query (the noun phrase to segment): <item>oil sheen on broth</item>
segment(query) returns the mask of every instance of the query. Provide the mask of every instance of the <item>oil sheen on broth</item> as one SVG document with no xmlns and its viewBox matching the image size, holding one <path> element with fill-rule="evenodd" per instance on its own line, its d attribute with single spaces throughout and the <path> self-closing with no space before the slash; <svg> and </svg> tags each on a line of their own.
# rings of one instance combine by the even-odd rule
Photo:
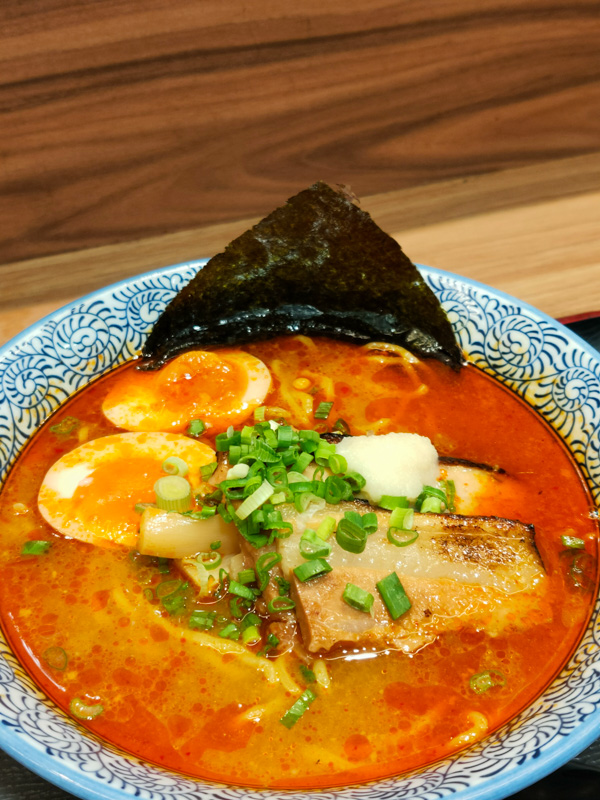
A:
<svg viewBox="0 0 600 800">
<path fill-rule="evenodd" d="M 188 627 L 190 610 L 205 608 L 231 618 L 230 595 L 199 605 L 192 587 L 182 589 L 183 605 L 169 611 L 156 587 L 184 580 L 175 562 L 141 556 L 129 545 L 98 546 L 57 534 L 37 510 L 37 495 L 44 475 L 61 456 L 86 442 L 120 432 L 100 413 L 104 399 L 133 364 L 96 382 L 67 403 L 33 439 L 11 473 L 0 498 L 1 615 L 3 627 L 15 652 L 44 691 L 99 735 L 130 752 L 168 768 L 207 779 L 251 786 L 325 787 L 389 776 L 430 762 L 474 742 L 516 714 L 544 689 L 574 648 L 589 615 L 596 576 L 597 523 L 591 517 L 592 504 L 582 480 L 560 440 L 528 407 L 490 378 L 469 365 L 458 374 L 441 365 L 329 340 L 288 337 L 243 348 L 267 365 L 275 381 L 263 405 L 285 411 L 285 421 L 297 428 L 324 430 L 342 417 L 353 435 L 405 431 L 429 437 L 439 454 L 501 468 L 511 480 L 495 482 L 496 471 L 478 498 L 475 513 L 535 525 L 535 542 L 545 568 L 543 597 L 498 625 L 456 617 L 428 642 L 397 649 L 339 643 L 322 657 L 299 644 L 279 657 L 264 652 L 266 639 L 248 647 L 212 632 Z M 288 728 L 279 721 L 308 687 L 316 697 L 295 725 Z M 214 425 L 199 440 L 213 446 L 215 433 L 228 425 L 213 408 Z M 23 543 L 29 540 L 51 543 L 42 555 L 23 555 Z M 122 482 L 125 498 L 136 478 L 116 469 L 114 479 Z M 312 416 L 321 402 L 334 402 L 326 422 Z M 584 548 L 566 548 L 562 536 L 583 540 Z M 245 422 L 239 413 L 233 421 L 238 430 Z"/>
</svg>

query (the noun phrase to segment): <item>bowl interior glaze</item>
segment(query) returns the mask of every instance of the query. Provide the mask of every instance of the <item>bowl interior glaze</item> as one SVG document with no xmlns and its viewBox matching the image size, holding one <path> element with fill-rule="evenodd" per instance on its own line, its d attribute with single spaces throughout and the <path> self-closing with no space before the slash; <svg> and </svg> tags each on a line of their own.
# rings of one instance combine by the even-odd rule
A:
<svg viewBox="0 0 600 800">
<path fill-rule="evenodd" d="M 135 796 L 151 800 L 234 800 L 268 798 L 343 798 L 347 800 L 386 800 L 392 798 L 499 800 L 529 785 L 568 761 L 600 735 L 600 605 L 598 601 L 585 634 L 570 662 L 541 697 L 501 729 L 456 756 L 398 778 L 323 792 L 275 792 L 210 784 L 173 774 L 134 758 L 99 740 L 68 718 L 36 688 L 0 635 L 0 748 L 43 777 L 82 798 L 122 799 Z M 526 304 L 483 285 L 435 269 L 420 267 L 423 276 L 445 307 L 467 359 L 511 388 L 550 423 L 570 448 L 586 479 L 597 506 L 600 498 L 600 354 L 564 327 Z M 86 297 L 45 318 L 0 349 L 0 481 L 33 432 L 70 395 L 101 374 L 138 354 L 148 331 L 167 303 L 205 262 L 199 260 L 129 279 Z"/>
</svg>

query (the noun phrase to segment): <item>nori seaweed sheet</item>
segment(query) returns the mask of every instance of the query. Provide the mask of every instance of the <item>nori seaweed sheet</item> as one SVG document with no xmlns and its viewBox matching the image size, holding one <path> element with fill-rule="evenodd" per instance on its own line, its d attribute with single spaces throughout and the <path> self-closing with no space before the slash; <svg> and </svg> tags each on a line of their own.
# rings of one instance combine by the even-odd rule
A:
<svg viewBox="0 0 600 800">
<path fill-rule="evenodd" d="M 224 252 L 213 257 L 166 307 L 153 329 L 143 349 L 143 368 L 154 369 L 182 351 L 213 345 L 241 344 L 285 334 L 322 335 L 360 342 L 383 341 L 401 345 L 420 356 L 436 358 L 458 370 L 463 360 L 450 324 L 436 297 L 396 241 L 380 229 L 368 214 L 356 206 L 349 195 L 320 182 L 299 193 L 228 245 Z"/>
</svg>

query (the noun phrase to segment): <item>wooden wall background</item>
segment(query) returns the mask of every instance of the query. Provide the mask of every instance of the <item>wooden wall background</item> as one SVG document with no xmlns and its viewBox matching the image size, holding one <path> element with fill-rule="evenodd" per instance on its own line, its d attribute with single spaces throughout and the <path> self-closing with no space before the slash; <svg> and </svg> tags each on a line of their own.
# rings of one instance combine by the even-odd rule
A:
<svg viewBox="0 0 600 800">
<path fill-rule="evenodd" d="M 0 7 L 0 264 L 178 231 L 262 214 L 315 179 L 347 183 L 362 196 L 600 151 L 600 3 L 593 0 L 303 0 L 2 0 Z"/>
</svg>

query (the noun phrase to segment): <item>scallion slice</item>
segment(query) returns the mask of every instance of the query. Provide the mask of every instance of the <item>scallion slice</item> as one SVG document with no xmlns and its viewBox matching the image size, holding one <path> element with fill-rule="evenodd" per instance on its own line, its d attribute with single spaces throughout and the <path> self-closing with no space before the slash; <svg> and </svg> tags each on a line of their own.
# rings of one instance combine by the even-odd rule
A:
<svg viewBox="0 0 600 800">
<path fill-rule="evenodd" d="M 308 709 L 313 701 L 316 699 L 316 695 L 309 689 L 306 689 L 302 694 L 280 720 L 280 721 L 285 727 L 289 729 L 293 727 Z"/>
<path fill-rule="evenodd" d="M 163 471 L 170 475 L 177 475 L 184 477 L 188 474 L 189 468 L 186 462 L 178 456 L 169 456 L 162 464 Z"/>
<path fill-rule="evenodd" d="M 444 508 L 448 508 L 448 502 L 446 494 L 443 490 L 437 487 L 429 486 L 425 485 L 415 502 L 415 508 L 420 511 L 426 498 L 433 497 L 439 499 Z"/>
<path fill-rule="evenodd" d="M 214 461 L 207 465 L 200 466 L 200 474 L 203 480 L 208 480 L 216 470 L 218 465 L 216 461 Z"/>
<path fill-rule="evenodd" d="M 252 512 L 258 508 L 272 496 L 275 492 L 275 490 L 268 481 L 264 480 L 260 486 L 248 497 L 244 501 L 239 507 L 236 512 L 239 519 L 245 520 Z"/>
<path fill-rule="evenodd" d="M 333 474 L 343 474 L 347 471 L 348 467 L 347 461 L 345 457 L 337 453 L 330 456 L 328 463 L 329 468 Z"/>
<path fill-rule="evenodd" d="M 214 626 L 217 613 L 213 611 L 196 610 L 192 612 L 188 621 L 188 625 L 190 629 L 210 630 Z"/>
<path fill-rule="evenodd" d="M 292 570 L 300 582 L 305 582 L 311 579 L 325 574 L 332 571 L 332 568 L 328 562 L 321 558 L 311 560 L 307 561 Z"/>
<path fill-rule="evenodd" d="M 325 558 L 331 554 L 331 545 L 317 534 L 314 530 L 307 528 L 302 535 L 300 540 L 299 547 L 300 553 L 304 559 Z"/>
<path fill-rule="evenodd" d="M 249 569 L 244 569 L 239 572 L 237 577 L 238 583 L 245 585 L 251 583 L 253 583 L 256 579 L 256 575 L 254 569 L 248 568 Z"/>
<path fill-rule="evenodd" d="M 51 546 L 51 543 L 44 540 L 29 540 L 24 543 L 21 552 L 22 555 L 41 555 L 47 553 Z"/>
<path fill-rule="evenodd" d="M 52 646 L 43 652 L 43 660 L 53 669 L 62 671 L 67 667 L 68 661 L 68 657 L 66 652 L 62 647 Z"/>
<path fill-rule="evenodd" d="M 469 680 L 469 686 L 471 690 L 478 694 L 482 694 L 497 686 L 505 686 L 507 681 L 503 673 L 497 670 L 490 670 L 473 675 Z"/>
<path fill-rule="evenodd" d="M 84 701 L 79 698 L 73 698 L 70 703 L 69 706 L 70 711 L 76 718 L 84 720 L 91 721 L 98 717 L 104 710 L 103 706 L 100 704 L 89 705 L 84 703 Z"/>
<path fill-rule="evenodd" d="M 420 508 L 420 512 L 424 514 L 427 513 L 442 513 L 443 509 L 443 503 L 439 498 L 435 497 L 426 497 L 423 501 Z"/>
<path fill-rule="evenodd" d="M 229 593 L 240 597 L 247 600 L 254 601 L 256 596 L 253 590 L 245 585 L 239 582 L 234 580 L 230 580 L 229 585 Z"/>
<path fill-rule="evenodd" d="M 336 525 L 336 521 L 334 517 L 327 516 L 323 519 L 319 525 L 316 531 L 317 536 L 324 541 L 328 539 L 335 529 Z"/>
<path fill-rule="evenodd" d="M 565 535 L 561 535 L 561 541 L 563 546 L 570 549 L 583 549 L 585 546 L 585 541 L 581 538 Z"/>
<path fill-rule="evenodd" d="M 414 513 L 413 509 L 402 507 L 395 507 L 390 516 L 389 523 L 389 528 L 397 528 L 401 530 L 412 530 L 414 522 Z"/>
<path fill-rule="evenodd" d="M 392 511 L 397 507 L 404 508 L 409 508 L 409 503 L 408 498 L 404 496 L 396 496 L 382 495 L 382 496 L 378 504 L 381 508 Z"/>
<path fill-rule="evenodd" d="M 231 622 L 220 631 L 218 635 L 222 638 L 226 638 L 234 640 L 238 640 L 240 637 L 241 631 L 235 623 Z"/>
<path fill-rule="evenodd" d="M 405 547 L 415 542 L 419 535 L 417 531 L 413 530 L 406 530 L 390 527 L 387 532 L 387 538 L 390 543 L 398 547 Z"/>
<path fill-rule="evenodd" d="M 333 406 L 333 402 L 320 402 L 318 407 L 314 413 L 314 419 L 327 419 L 331 410 Z"/>
<path fill-rule="evenodd" d="M 344 435 L 350 435 L 350 428 L 348 424 L 344 419 L 340 417 L 336 421 L 333 426 L 333 431 L 341 433 Z"/>
<path fill-rule="evenodd" d="M 252 646 L 256 644 L 261 640 L 261 636 L 258 629 L 255 625 L 251 625 L 244 628 L 242 632 L 242 640 L 244 644 L 248 646 Z"/>
<path fill-rule="evenodd" d="M 287 596 L 279 595 L 279 596 L 270 601 L 267 606 L 269 613 L 273 614 L 284 611 L 290 611 L 294 609 L 296 605 L 294 600 Z"/>
<path fill-rule="evenodd" d="M 188 481 L 183 477 L 174 475 L 170 475 L 159 478 L 154 485 L 154 489 L 158 508 L 169 511 L 184 512 L 190 510 L 192 506 L 191 497 L 191 487 Z"/>
<path fill-rule="evenodd" d="M 196 557 L 196 561 L 203 565 L 206 569 L 211 570 L 218 568 L 222 562 L 222 555 L 215 550 L 199 553 Z"/>
<path fill-rule="evenodd" d="M 366 613 L 370 613 L 374 600 L 374 595 L 352 583 L 347 583 L 342 596 L 344 601 L 353 608 Z"/>
<path fill-rule="evenodd" d="M 379 593 L 391 617 L 395 620 L 408 611 L 411 607 L 410 601 L 396 573 L 392 572 L 376 584 Z"/>
<path fill-rule="evenodd" d="M 206 429 L 206 425 L 202 420 L 198 419 L 194 419 L 190 421 L 187 431 L 188 435 L 196 437 L 200 436 Z"/>
<path fill-rule="evenodd" d="M 344 517 L 338 524 L 336 532 L 336 541 L 343 550 L 354 553 L 362 553 L 366 547 L 367 539 L 367 534 L 363 527 Z"/>
</svg>

